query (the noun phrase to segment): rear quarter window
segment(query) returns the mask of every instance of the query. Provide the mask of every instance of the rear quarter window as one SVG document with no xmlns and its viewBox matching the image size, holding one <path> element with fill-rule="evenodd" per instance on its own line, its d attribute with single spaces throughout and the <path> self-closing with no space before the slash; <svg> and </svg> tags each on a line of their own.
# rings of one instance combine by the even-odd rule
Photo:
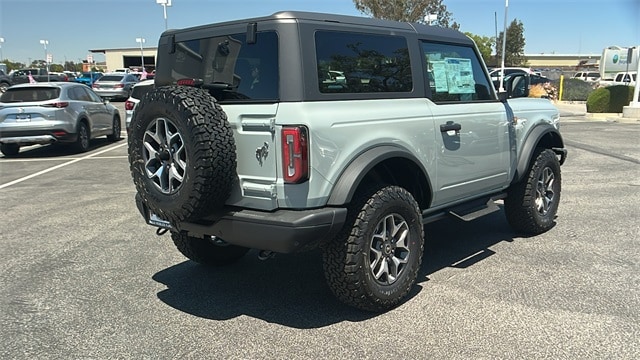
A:
<svg viewBox="0 0 640 360">
<path fill-rule="evenodd" d="M 413 88 L 411 66 L 406 38 L 397 36 L 328 31 L 318 31 L 315 35 L 318 81 L 318 88 L 321 93 L 385 93 L 410 92 Z"/>
</svg>

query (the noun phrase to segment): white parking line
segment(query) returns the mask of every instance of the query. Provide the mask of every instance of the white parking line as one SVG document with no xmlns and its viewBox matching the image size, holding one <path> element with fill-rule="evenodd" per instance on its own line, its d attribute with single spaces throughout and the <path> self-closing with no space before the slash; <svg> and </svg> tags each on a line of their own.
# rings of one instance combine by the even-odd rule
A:
<svg viewBox="0 0 640 360">
<path fill-rule="evenodd" d="M 101 154 L 118 148 L 127 145 L 127 142 L 105 149 L 96 153 L 92 154 L 66 162 L 44 170 L 38 172 L 15 180 L 4 184 L 0 185 L 0 189 L 8 187 L 24 181 L 44 174 L 74 163 L 94 157 Z"/>
</svg>

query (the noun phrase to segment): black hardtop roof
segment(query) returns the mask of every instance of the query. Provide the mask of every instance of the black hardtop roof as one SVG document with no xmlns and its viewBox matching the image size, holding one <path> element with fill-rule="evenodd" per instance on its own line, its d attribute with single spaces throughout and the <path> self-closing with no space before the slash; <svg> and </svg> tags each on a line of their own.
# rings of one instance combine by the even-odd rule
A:
<svg viewBox="0 0 640 360">
<path fill-rule="evenodd" d="M 205 29 L 210 27 L 214 27 L 232 25 L 241 23 L 244 24 L 253 22 L 258 23 L 268 21 L 287 20 L 310 21 L 337 23 L 342 23 L 352 25 L 360 25 L 364 27 L 372 27 L 394 29 L 412 32 L 441 40 L 449 40 L 456 43 L 472 43 L 472 40 L 462 33 L 456 30 L 434 26 L 428 26 L 424 24 L 392 21 L 373 18 L 323 13 L 299 11 L 280 11 L 268 16 L 249 18 L 179 29 L 171 29 L 164 32 L 162 36 L 190 31 L 198 29 Z"/>
</svg>

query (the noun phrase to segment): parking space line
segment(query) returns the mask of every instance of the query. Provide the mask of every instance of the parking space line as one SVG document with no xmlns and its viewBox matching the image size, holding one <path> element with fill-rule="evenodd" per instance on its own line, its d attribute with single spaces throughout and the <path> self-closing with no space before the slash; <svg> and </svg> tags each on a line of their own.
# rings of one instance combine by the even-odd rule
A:
<svg viewBox="0 0 640 360">
<path fill-rule="evenodd" d="M 0 189 L 2 189 L 41 175 L 42 175 L 60 168 L 80 161 L 92 158 L 96 156 L 104 153 L 118 148 L 127 145 L 127 142 L 105 149 L 96 153 L 85 156 L 80 158 L 76 158 L 72 160 L 52 167 L 38 172 L 15 180 L 4 184 L 0 184 Z"/>
</svg>

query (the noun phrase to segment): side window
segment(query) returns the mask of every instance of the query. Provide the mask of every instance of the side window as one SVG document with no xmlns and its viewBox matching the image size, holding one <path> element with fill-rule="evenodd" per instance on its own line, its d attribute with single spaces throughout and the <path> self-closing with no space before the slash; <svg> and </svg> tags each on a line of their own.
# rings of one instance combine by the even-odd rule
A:
<svg viewBox="0 0 640 360">
<path fill-rule="evenodd" d="M 257 32 L 256 42 L 252 44 L 246 44 L 246 33 L 225 35 L 176 43 L 176 50 L 171 59 L 172 78 L 173 82 L 183 79 L 201 79 L 219 101 L 266 100 L 277 100 L 279 96 L 278 39 L 276 32 L 272 31 Z"/>
<path fill-rule="evenodd" d="M 410 62 L 407 43 L 405 37 L 330 31 L 318 31 L 315 35 L 318 81 L 319 91 L 323 93 L 360 93 L 385 92 L 389 93 L 402 92 L 410 92 L 413 88 Z"/>
<path fill-rule="evenodd" d="M 426 70 L 433 102 L 461 102 L 493 100 L 491 85 L 485 74 L 481 63 L 472 47 L 466 46 L 437 43 L 423 41 L 422 47 L 426 63 Z"/>
</svg>

